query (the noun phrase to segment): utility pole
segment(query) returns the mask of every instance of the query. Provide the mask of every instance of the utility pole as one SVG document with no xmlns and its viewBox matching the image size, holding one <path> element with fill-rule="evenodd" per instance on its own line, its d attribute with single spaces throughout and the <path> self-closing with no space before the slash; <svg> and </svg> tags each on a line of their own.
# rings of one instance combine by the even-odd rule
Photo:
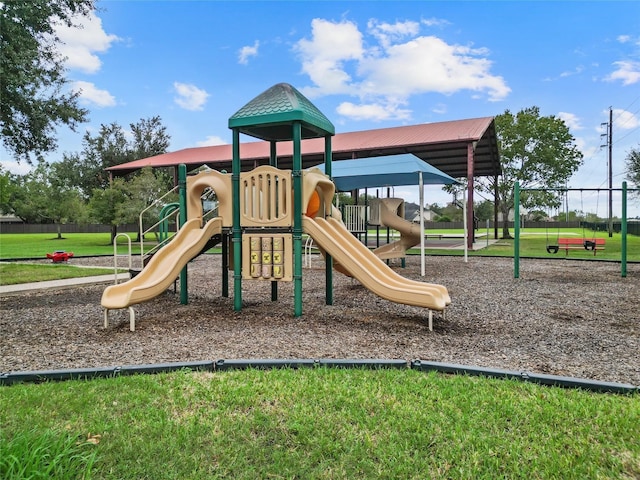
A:
<svg viewBox="0 0 640 480">
<path fill-rule="evenodd" d="M 601 145 L 602 147 L 607 146 L 608 148 L 608 186 L 609 190 L 608 201 L 608 236 L 613 237 L 613 210 L 612 206 L 613 202 L 612 187 L 612 151 L 613 121 L 612 107 L 609 108 L 609 123 L 602 123 L 601 125 L 607 127 L 607 132 L 601 135 L 602 137 L 607 136 L 607 141 L 606 145 Z"/>
</svg>

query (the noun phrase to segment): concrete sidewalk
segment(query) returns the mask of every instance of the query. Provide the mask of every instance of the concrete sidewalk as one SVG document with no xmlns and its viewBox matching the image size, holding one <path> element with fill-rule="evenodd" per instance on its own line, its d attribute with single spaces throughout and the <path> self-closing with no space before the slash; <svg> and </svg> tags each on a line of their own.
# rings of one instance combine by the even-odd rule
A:
<svg viewBox="0 0 640 480">
<path fill-rule="evenodd" d="M 83 285 L 106 283 L 115 283 L 115 274 L 104 275 L 64 279 L 20 284 L 0 286 L 0 295 L 38 290 L 66 288 Z M 118 281 L 127 281 L 130 277 L 129 273 L 122 273 L 118 275 Z"/>
</svg>

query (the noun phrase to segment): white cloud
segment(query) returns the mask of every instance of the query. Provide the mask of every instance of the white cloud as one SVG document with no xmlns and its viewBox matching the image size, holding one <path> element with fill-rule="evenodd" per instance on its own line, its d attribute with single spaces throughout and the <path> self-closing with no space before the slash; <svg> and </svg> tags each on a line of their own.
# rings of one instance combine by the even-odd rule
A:
<svg viewBox="0 0 640 480">
<path fill-rule="evenodd" d="M 206 140 L 196 142 L 196 146 L 199 147 L 211 146 L 220 145 L 225 145 L 229 143 L 229 142 L 225 140 L 221 137 L 213 135 L 209 136 L 205 139 Z"/>
<path fill-rule="evenodd" d="M 99 107 L 110 107 L 116 105 L 115 97 L 110 94 L 107 90 L 98 89 L 93 83 L 84 81 L 77 81 L 73 83 L 73 89 L 80 92 L 80 97 L 83 102 L 87 104 L 93 104 Z"/>
<path fill-rule="evenodd" d="M 244 65 L 248 64 L 249 57 L 256 56 L 258 55 L 259 41 L 256 40 L 253 46 L 245 46 L 240 49 L 239 54 L 239 63 Z"/>
<path fill-rule="evenodd" d="M 421 24 L 425 25 L 428 27 L 433 27 L 438 26 L 438 27 L 451 25 L 450 24 L 450 22 L 446 20 L 442 19 L 435 18 L 432 18 L 428 19 L 423 19 L 421 20 Z"/>
<path fill-rule="evenodd" d="M 419 37 L 408 42 L 389 47 L 384 58 L 369 58 L 360 65 L 360 73 L 366 77 L 372 88 L 368 89 L 370 93 L 381 92 L 388 96 L 397 96 L 406 97 L 412 95 L 433 92 L 449 95 L 461 90 L 486 91 L 490 100 L 501 100 L 511 93 L 503 78 L 489 74 L 491 62 L 479 55 L 485 54 L 483 50 L 475 50 L 469 47 L 450 45 L 435 36 L 428 37 Z"/>
<path fill-rule="evenodd" d="M 104 53 L 111 47 L 112 43 L 121 40 L 116 35 L 108 34 L 103 30 L 101 19 L 91 12 L 88 17 L 83 17 L 79 18 L 77 24 L 80 27 L 70 27 L 60 24 L 55 27 L 56 33 L 63 43 L 59 48 L 60 53 L 66 58 L 65 64 L 68 68 L 79 70 L 85 73 L 93 74 L 99 71 L 101 67 L 101 61 L 96 53 Z"/>
<path fill-rule="evenodd" d="M 418 22 L 409 21 L 403 22 L 397 22 L 394 24 L 384 23 L 386 22 L 380 23 L 374 19 L 368 21 L 368 31 L 379 41 L 383 48 L 387 48 L 392 42 L 396 42 L 408 37 L 414 37 L 419 33 L 420 25 Z"/>
<path fill-rule="evenodd" d="M 611 82 L 620 80 L 624 86 L 631 85 L 640 82 L 640 62 L 630 61 L 618 61 L 613 63 L 617 68 L 617 69 L 604 79 L 607 81 L 611 81 Z"/>
<path fill-rule="evenodd" d="M 563 78 L 569 77 L 574 75 L 578 75 L 584 71 L 584 67 L 581 65 L 576 67 L 573 71 L 565 71 L 560 74 L 560 77 Z"/>
<path fill-rule="evenodd" d="M 25 175 L 29 173 L 34 168 L 26 162 L 19 163 L 14 161 L 4 161 L 3 159 L 0 163 L 4 168 L 7 171 L 13 174 L 20 175 Z"/>
<path fill-rule="evenodd" d="M 580 123 L 580 119 L 574 114 L 565 112 L 559 112 L 557 116 L 569 127 L 569 129 L 574 131 L 581 130 L 584 128 Z"/>
<path fill-rule="evenodd" d="M 368 104 L 363 104 L 357 105 L 350 102 L 342 102 L 337 108 L 337 113 L 343 116 L 356 120 L 373 120 L 377 121 L 386 120 L 402 120 L 410 118 L 410 110 L 402 109 L 396 105 Z"/>
<path fill-rule="evenodd" d="M 352 60 L 359 60 L 363 54 L 362 35 L 355 24 L 347 21 L 337 23 L 315 18 L 312 22 L 312 40 L 302 39 L 297 43 L 296 48 L 302 58 L 302 69 L 310 78 L 316 86 L 306 88 L 304 93 L 310 96 L 344 93 L 349 93 L 354 90 L 349 84 L 352 78 L 343 68 L 344 62 Z"/>
<path fill-rule="evenodd" d="M 612 114 L 614 120 L 613 122 L 615 130 L 628 130 L 635 129 L 640 127 L 640 118 L 632 113 L 628 111 L 621 109 L 613 109 Z"/>
<path fill-rule="evenodd" d="M 300 40 L 295 47 L 301 59 L 303 73 L 308 75 L 313 85 L 302 88 L 303 93 L 312 97 L 341 94 L 359 98 L 361 105 L 351 102 L 343 102 L 339 110 L 340 114 L 362 119 L 409 118 L 411 111 L 393 106 L 406 105 L 410 96 L 434 92 L 448 95 L 469 89 L 478 98 L 485 96 L 491 101 L 499 101 L 508 96 L 511 91 L 503 78 L 491 73 L 492 63 L 488 58 L 488 49 L 450 44 L 435 36 L 419 36 L 421 23 L 428 25 L 429 21 L 416 22 L 408 21 L 391 24 L 372 20 L 367 23 L 367 39 L 355 23 L 347 21 L 336 22 L 320 19 L 313 19 L 311 38 Z"/>
<path fill-rule="evenodd" d="M 178 96 L 174 98 L 175 103 L 184 109 L 194 111 L 203 109 L 208 97 L 210 96 L 206 91 L 199 88 L 194 85 L 177 82 L 174 82 L 173 87 Z"/>
</svg>

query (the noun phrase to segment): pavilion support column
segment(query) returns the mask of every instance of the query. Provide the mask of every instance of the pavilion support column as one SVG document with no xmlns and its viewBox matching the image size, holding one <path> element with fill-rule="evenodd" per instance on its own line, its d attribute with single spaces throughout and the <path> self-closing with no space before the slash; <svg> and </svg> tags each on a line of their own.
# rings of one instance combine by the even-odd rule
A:
<svg viewBox="0 0 640 480">
<path fill-rule="evenodd" d="M 499 236 L 498 230 L 499 230 L 498 224 L 499 204 L 498 200 L 499 198 L 498 183 L 499 179 L 497 173 L 494 178 L 494 239 L 498 240 Z"/>
<path fill-rule="evenodd" d="M 467 191 L 467 223 L 468 227 L 467 238 L 467 248 L 471 249 L 473 245 L 475 235 L 474 220 L 474 198 L 473 194 L 474 190 L 474 143 L 472 142 L 467 144 L 467 178 L 468 182 Z"/>
</svg>

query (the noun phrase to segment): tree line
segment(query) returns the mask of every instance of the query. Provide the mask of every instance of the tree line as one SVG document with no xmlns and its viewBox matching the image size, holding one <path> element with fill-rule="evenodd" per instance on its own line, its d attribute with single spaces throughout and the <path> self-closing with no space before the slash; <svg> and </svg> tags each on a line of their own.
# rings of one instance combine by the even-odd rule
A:
<svg viewBox="0 0 640 480">
<path fill-rule="evenodd" d="M 160 118 L 156 116 L 130 125 L 129 132 L 116 123 L 101 126 L 97 134 L 92 135 L 87 131 L 83 137 L 81 152 L 65 154 L 60 162 L 48 162 L 43 159 L 39 160 L 32 171 L 24 175 L 13 174 L 0 168 L 0 182 L 2 186 L 0 200 L 0 211 L 14 215 L 27 223 L 51 223 L 55 224 L 76 223 L 99 223 L 111 225 L 114 238 L 118 224 L 137 223 L 140 212 L 173 187 L 174 180 L 170 172 L 162 169 L 144 169 L 130 175 L 127 179 L 121 178 L 110 179 L 106 168 L 138 159 L 165 153 L 169 146 L 170 138 Z M 148 215 L 150 219 L 159 212 L 150 210 Z"/>
</svg>

